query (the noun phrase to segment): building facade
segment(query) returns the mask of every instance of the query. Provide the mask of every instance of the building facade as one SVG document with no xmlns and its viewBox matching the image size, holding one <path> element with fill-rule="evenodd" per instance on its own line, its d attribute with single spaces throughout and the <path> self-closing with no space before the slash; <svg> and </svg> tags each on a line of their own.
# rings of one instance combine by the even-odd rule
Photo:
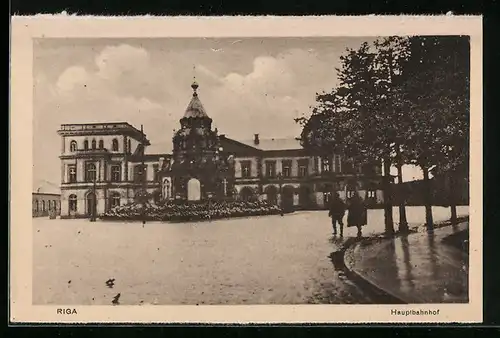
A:
<svg viewBox="0 0 500 338">
<path fill-rule="evenodd" d="M 55 211 L 55 215 L 60 215 L 61 210 L 60 206 L 60 194 L 50 193 L 32 192 L 32 217 L 40 217 L 49 216 L 50 212 Z"/>
<path fill-rule="evenodd" d="M 100 215 L 113 207 L 131 202 L 136 198 L 137 192 L 144 188 L 153 196 L 158 188 L 158 181 L 157 176 L 161 162 L 171 155 L 165 154 L 144 154 L 144 149 L 150 144 L 144 133 L 125 122 L 115 123 L 81 124 L 63 124 L 58 132 L 61 137 L 61 217 L 89 217 L 94 214 Z"/>
<path fill-rule="evenodd" d="M 173 133 L 173 154 L 147 154 L 147 147 L 151 144 L 144 133 L 127 123 L 65 124 L 58 132 L 62 139 L 61 150 L 61 217 L 90 217 L 94 212 L 98 215 L 116 206 L 130 203 L 146 192 L 149 199 L 156 202 L 175 199 L 192 201 L 212 199 L 267 200 L 281 205 L 285 208 L 302 209 L 325 208 L 333 193 L 338 192 L 342 199 L 347 199 L 357 192 L 370 206 L 383 203 L 381 165 L 356 164 L 338 154 L 314 155 L 303 149 L 298 139 L 261 139 L 257 133 L 249 140 L 234 140 L 212 129 L 212 122 L 198 96 L 198 85 L 195 81 L 192 85 L 193 95 L 180 122 L 180 129 Z"/>
</svg>

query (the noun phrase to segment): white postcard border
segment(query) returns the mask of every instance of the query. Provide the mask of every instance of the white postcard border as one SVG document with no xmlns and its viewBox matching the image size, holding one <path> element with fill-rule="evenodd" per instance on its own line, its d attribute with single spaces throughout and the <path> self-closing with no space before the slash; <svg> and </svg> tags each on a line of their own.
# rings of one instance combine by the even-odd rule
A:
<svg viewBox="0 0 500 338">
<path fill-rule="evenodd" d="M 169 17 L 85 17 L 40 15 L 31 17 L 12 17 L 11 55 L 11 97 L 10 220 L 10 318 L 11 322 L 54 323 L 238 323 L 411 323 L 459 322 L 469 323 L 482 321 L 483 302 L 482 257 L 482 17 L 429 16 L 297 17 Z M 471 89 L 470 222 L 470 237 L 469 304 L 370 305 L 289 305 L 167 306 L 68 306 L 77 310 L 77 315 L 61 315 L 56 313 L 57 306 L 32 305 L 32 222 L 30 201 L 32 192 L 33 94 L 33 38 L 122 38 L 141 37 L 145 38 L 186 37 L 251 37 L 262 36 L 291 37 L 334 36 L 384 36 L 389 35 L 471 35 Z M 391 310 L 439 310 L 439 315 L 423 316 L 411 316 L 391 315 Z"/>
</svg>

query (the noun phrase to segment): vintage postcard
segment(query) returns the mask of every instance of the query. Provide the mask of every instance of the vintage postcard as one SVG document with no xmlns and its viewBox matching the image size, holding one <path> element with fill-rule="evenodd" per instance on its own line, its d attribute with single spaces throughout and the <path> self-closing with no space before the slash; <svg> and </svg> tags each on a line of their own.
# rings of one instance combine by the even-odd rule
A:
<svg viewBox="0 0 500 338">
<path fill-rule="evenodd" d="M 433 16 L 301 17 L 82 17 L 42 16 L 13 17 L 11 48 L 10 322 L 15 323 L 467 323 L 482 322 L 482 17 Z"/>
</svg>

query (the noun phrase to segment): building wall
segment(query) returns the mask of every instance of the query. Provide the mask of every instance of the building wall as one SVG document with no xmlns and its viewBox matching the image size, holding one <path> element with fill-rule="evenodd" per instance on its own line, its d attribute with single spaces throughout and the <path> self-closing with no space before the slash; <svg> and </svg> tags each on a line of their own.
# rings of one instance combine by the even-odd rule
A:
<svg viewBox="0 0 500 338">
<path fill-rule="evenodd" d="M 92 140 L 96 140 L 96 148 L 99 149 L 99 141 L 102 140 L 104 144 L 104 148 L 110 152 L 121 153 L 125 153 L 124 148 L 125 140 L 126 136 L 122 135 L 80 135 L 76 136 L 63 136 L 63 144 L 62 155 L 71 155 L 72 153 L 70 150 L 70 145 L 72 141 L 76 141 L 78 150 L 84 150 L 84 141 L 87 140 L 89 144 L 89 150 L 92 146 Z M 113 139 L 118 139 L 118 151 L 112 151 L 112 145 Z"/>
<path fill-rule="evenodd" d="M 96 212 L 98 216 L 110 209 L 112 194 L 120 194 L 120 206 L 134 201 L 136 191 L 143 188 L 134 181 L 135 164 L 140 166 L 141 162 L 129 162 L 130 155 L 134 153 L 140 142 L 130 136 L 115 134 L 113 135 L 93 135 L 79 136 L 66 135 L 62 136 L 61 163 L 61 174 L 62 192 L 60 198 L 60 211 L 61 217 L 89 217 L 88 208 L 88 195 L 95 191 L 96 197 Z M 149 157 L 145 162 L 146 168 L 147 192 L 152 193 L 160 187 L 159 182 L 154 182 L 155 174 L 155 164 L 159 164 L 159 159 Z M 92 150 L 92 139 L 96 139 L 96 149 L 99 149 L 99 140 L 103 140 L 103 146 L 107 152 L 90 156 L 83 152 L 85 139 L 89 142 L 89 150 Z M 87 163 L 94 163 L 96 167 L 96 183 L 87 181 L 85 173 Z M 112 181 L 112 165 L 117 165 L 121 168 L 120 175 L 121 181 Z M 76 182 L 69 182 L 69 165 L 76 165 Z M 70 210 L 70 200 L 76 197 L 76 211 Z M 77 142 L 77 151 L 71 153 L 70 145 L 73 140 Z M 118 151 L 113 151 L 112 144 L 115 138 L 118 142 Z"/>
<path fill-rule="evenodd" d="M 55 209 L 58 216 L 61 212 L 61 196 L 56 194 L 32 193 L 32 217 L 36 217 L 49 216 L 49 211 L 53 210 Z"/>
<path fill-rule="evenodd" d="M 113 193 L 120 194 L 120 205 L 133 202 L 136 192 L 143 187 L 134 181 L 134 172 L 139 164 L 137 157 L 124 154 L 130 140 L 132 154 L 140 143 L 129 136 L 121 135 L 70 136 L 64 135 L 62 139 L 62 151 L 61 170 L 62 193 L 60 197 L 60 211 L 61 217 L 88 217 L 88 194 L 94 191 L 93 182 L 85 182 L 85 164 L 91 161 L 96 164 L 97 176 L 95 190 L 97 201 L 97 215 L 104 213 L 111 208 L 111 197 Z M 330 155 L 330 173 L 322 173 L 322 158 L 315 156 L 303 156 L 303 152 L 295 151 L 272 151 L 255 154 L 240 155 L 235 158 L 234 175 L 235 179 L 234 183 L 235 193 L 241 198 L 242 193 L 250 188 L 254 199 L 267 200 L 265 189 L 270 185 L 274 186 L 278 192 L 276 197 L 279 202 L 286 200 L 296 208 L 327 208 L 327 201 L 333 192 L 338 192 L 342 199 L 346 199 L 344 187 L 348 179 L 353 178 L 344 172 L 345 165 L 341 161 L 340 168 L 334 164 L 339 158 Z M 145 157 L 147 190 L 151 194 L 161 189 L 160 182 L 156 181 L 155 166 L 159 168 L 160 162 L 159 157 Z M 83 149 L 83 142 L 88 139 L 90 150 L 92 139 L 96 139 L 96 145 L 99 149 L 99 140 L 103 140 L 108 153 L 90 157 L 78 152 L 69 152 L 71 140 L 78 141 L 78 150 Z M 284 177 L 281 182 L 277 182 L 276 177 L 267 177 L 266 172 L 266 161 L 275 161 L 276 174 L 283 171 L 283 161 L 291 161 L 290 177 Z M 119 165 L 121 169 L 121 182 L 111 182 L 111 164 Z M 76 165 L 77 171 L 77 182 L 68 184 L 68 165 Z M 356 185 L 361 197 L 365 197 L 367 188 L 364 183 L 363 175 L 358 175 Z M 250 165 L 250 177 L 242 177 L 242 161 L 248 161 Z M 299 176 L 299 162 L 307 163 L 307 174 L 304 178 Z M 382 192 L 377 188 L 372 203 L 379 204 L 383 202 Z M 73 194 L 76 198 L 77 210 L 71 213 L 69 199 Z M 112 152 L 112 139 L 118 139 L 119 151 Z M 280 193 L 280 186 L 284 189 L 290 189 L 291 195 Z M 306 205 L 300 205 L 304 195 L 307 195 Z M 324 191 L 324 186 L 327 182 L 331 187 L 328 191 Z M 301 189 L 308 187 L 307 194 Z"/>
</svg>

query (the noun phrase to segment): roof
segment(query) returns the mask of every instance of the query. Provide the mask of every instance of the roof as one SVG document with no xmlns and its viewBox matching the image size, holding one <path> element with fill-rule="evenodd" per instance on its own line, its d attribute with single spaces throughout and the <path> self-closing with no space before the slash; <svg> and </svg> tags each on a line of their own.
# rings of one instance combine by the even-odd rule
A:
<svg viewBox="0 0 500 338">
<path fill-rule="evenodd" d="M 299 140 L 295 138 L 273 138 L 269 139 L 260 139 L 258 145 L 254 145 L 254 140 L 244 140 L 238 141 L 244 144 L 260 150 L 267 151 L 290 150 L 299 150 L 304 148 L 301 145 Z"/>
<path fill-rule="evenodd" d="M 168 141 L 170 142 L 166 142 L 154 143 L 146 147 L 145 154 L 147 155 L 158 154 L 162 154 L 171 153 L 172 151 L 172 141 Z"/>
<path fill-rule="evenodd" d="M 144 133 L 127 122 L 105 122 L 101 123 L 85 123 L 65 124 L 61 124 L 60 129 L 56 132 L 60 135 L 65 135 L 69 136 L 74 135 L 97 135 L 111 133 L 123 134 L 127 134 L 133 137 L 139 141 L 143 139 L 146 144 L 149 144 L 149 141 Z"/>
<path fill-rule="evenodd" d="M 60 189 L 59 185 L 55 184 L 55 183 L 44 180 L 38 180 L 40 181 L 33 182 L 33 193 L 44 194 L 55 194 L 60 195 Z"/>
<path fill-rule="evenodd" d="M 196 92 L 194 92 L 191 100 L 185 111 L 184 118 L 193 118 L 208 117 L 204 108 Z"/>
</svg>

